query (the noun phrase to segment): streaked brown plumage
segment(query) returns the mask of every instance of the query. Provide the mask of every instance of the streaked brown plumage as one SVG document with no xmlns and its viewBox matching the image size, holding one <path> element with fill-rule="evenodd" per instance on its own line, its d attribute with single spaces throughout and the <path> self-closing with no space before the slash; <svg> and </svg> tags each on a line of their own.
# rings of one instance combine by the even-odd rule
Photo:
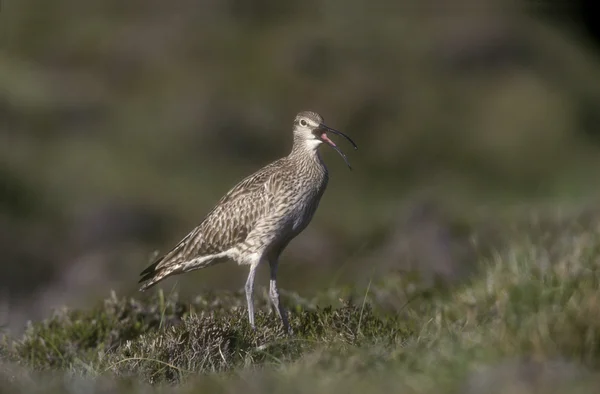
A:
<svg viewBox="0 0 600 394">
<path fill-rule="evenodd" d="M 285 328 L 290 330 L 284 308 L 280 305 L 276 281 L 279 256 L 288 243 L 310 223 L 328 183 L 328 171 L 318 152 L 319 145 L 324 142 L 333 147 L 344 159 L 349 166 L 345 156 L 329 138 L 326 133 L 331 132 L 346 137 L 357 148 L 348 136 L 324 125 L 322 116 L 314 112 L 304 111 L 296 116 L 293 129 L 294 143 L 290 154 L 266 166 L 241 181 L 228 192 L 207 215 L 201 223 L 170 251 L 141 272 L 140 283 L 145 282 L 139 290 L 144 291 L 169 276 L 207 267 L 230 259 L 240 264 L 250 264 L 250 272 L 245 286 L 250 324 L 254 329 L 253 288 L 256 268 L 263 261 L 269 261 L 271 276 L 269 293 L 272 302 Z"/>
</svg>

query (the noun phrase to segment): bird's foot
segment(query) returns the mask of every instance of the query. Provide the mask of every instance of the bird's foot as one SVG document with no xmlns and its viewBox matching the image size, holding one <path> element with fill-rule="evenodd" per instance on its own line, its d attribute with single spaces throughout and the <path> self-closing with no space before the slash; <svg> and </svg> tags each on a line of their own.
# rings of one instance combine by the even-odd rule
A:
<svg viewBox="0 0 600 394">
<path fill-rule="evenodd" d="M 294 332 L 290 325 L 285 325 L 283 326 L 285 334 L 288 336 L 293 336 L 294 334 Z"/>
</svg>

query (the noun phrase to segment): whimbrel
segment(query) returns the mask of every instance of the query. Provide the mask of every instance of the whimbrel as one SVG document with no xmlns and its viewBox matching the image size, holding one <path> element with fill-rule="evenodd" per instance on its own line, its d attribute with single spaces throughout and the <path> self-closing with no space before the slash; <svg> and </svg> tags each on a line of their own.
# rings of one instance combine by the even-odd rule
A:
<svg viewBox="0 0 600 394">
<path fill-rule="evenodd" d="M 203 268 L 229 260 L 251 266 L 245 285 L 249 323 L 254 330 L 253 288 L 256 270 L 262 261 L 268 261 L 270 268 L 270 278 L 269 297 L 286 331 L 290 331 L 286 311 L 280 303 L 277 282 L 279 256 L 290 241 L 306 228 L 313 216 L 328 183 L 328 171 L 318 151 L 320 145 L 325 142 L 340 154 L 350 169 L 350 165 L 345 155 L 328 136 L 328 132 L 345 137 L 357 149 L 356 144 L 346 135 L 325 125 L 322 117 L 315 112 L 305 111 L 297 114 L 293 124 L 293 147 L 289 155 L 273 162 L 242 180 L 228 192 L 196 227 L 171 250 L 142 271 L 139 283 L 144 282 L 139 291 L 144 291 L 167 277 Z"/>
</svg>

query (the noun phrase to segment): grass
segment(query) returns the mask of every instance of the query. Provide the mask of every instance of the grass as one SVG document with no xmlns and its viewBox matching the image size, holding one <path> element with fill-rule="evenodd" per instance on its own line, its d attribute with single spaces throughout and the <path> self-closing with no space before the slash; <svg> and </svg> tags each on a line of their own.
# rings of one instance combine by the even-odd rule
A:
<svg viewBox="0 0 600 394">
<path fill-rule="evenodd" d="M 374 279 L 366 288 L 330 289 L 307 300 L 293 294 L 284 294 L 294 335 L 285 335 L 263 294 L 257 294 L 257 331 L 252 331 L 247 322 L 243 293 L 208 293 L 186 302 L 160 291 L 142 301 L 113 294 L 97 307 L 87 310 L 60 309 L 48 320 L 31 324 L 20 338 L 5 338 L 0 349 L 2 386 L 17 392 L 32 392 L 36 380 L 44 378 L 48 383 L 44 389 L 55 393 L 75 384 L 120 393 L 144 392 L 151 389 L 160 392 L 189 392 L 203 389 L 215 392 L 281 392 L 338 392 L 387 391 L 447 393 L 464 392 L 540 393 L 544 392 L 594 393 L 599 382 L 600 348 L 600 221 L 590 216 L 530 221 L 528 225 L 514 225 L 510 243 L 478 261 L 478 270 L 472 277 L 454 286 L 407 294 L 406 280 L 399 274 Z"/>
</svg>

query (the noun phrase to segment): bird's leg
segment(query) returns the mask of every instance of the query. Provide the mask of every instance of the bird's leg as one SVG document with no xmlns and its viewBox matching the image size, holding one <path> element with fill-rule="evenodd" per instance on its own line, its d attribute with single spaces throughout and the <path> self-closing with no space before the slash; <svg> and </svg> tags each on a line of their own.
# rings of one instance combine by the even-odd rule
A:
<svg viewBox="0 0 600 394">
<path fill-rule="evenodd" d="M 270 281 L 269 296 L 272 303 L 278 315 L 281 320 L 285 330 L 291 334 L 292 332 L 288 322 L 287 313 L 285 309 L 281 303 L 280 303 L 276 280 L 278 267 L 278 259 L 277 258 L 269 260 L 270 268 Z"/>
<path fill-rule="evenodd" d="M 253 294 L 254 281 L 255 277 L 256 270 L 259 262 L 250 264 L 250 269 L 248 277 L 245 285 L 245 289 L 247 301 L 248 313 L 249 322 L 253 330 L 255 329 L 254 315 Z"/>
</svg>

